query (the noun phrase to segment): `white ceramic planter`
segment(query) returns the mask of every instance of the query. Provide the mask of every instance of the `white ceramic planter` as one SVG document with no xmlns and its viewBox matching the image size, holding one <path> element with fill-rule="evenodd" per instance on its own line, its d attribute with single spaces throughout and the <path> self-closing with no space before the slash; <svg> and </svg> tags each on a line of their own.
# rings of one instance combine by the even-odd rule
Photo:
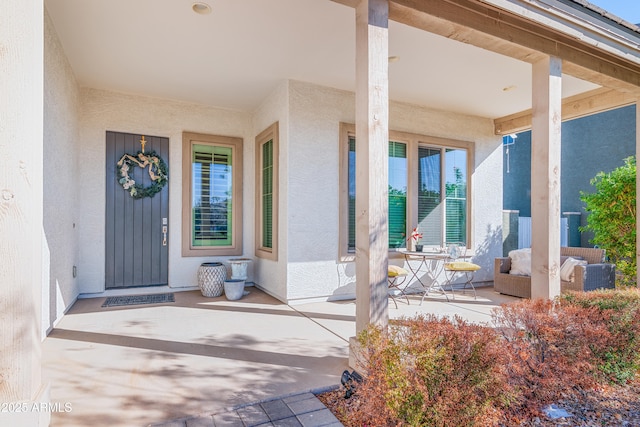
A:
<svg viewBox="0 0 640 427">
<path fill-rule="evenodd" d="M 244 289 L 245 281 L 237 279 L 232 279 L 224 281 L 224 291 L 225 295 L 228 300 L 238 300 L 242 297 L 244 293 Z"/>
<path fill-rule="evenodd" d="M 247 269 L 248 265 L 252 260 L 248 258 L 236 258 L 234 259 L 229 259 L 229 263 L 231 267 L 231 279 L 246 280 L 247 278 Z"/>
<path fill-rule="evenodd" d="M 203 296 L 208 297 L 217 297 L 222 295 L 223 289 L 223 283 L 227 276 L 227 271 L 223 264 L 219 262 L 202 263 L 197 272 L 198 284 Z"/>
</svg>

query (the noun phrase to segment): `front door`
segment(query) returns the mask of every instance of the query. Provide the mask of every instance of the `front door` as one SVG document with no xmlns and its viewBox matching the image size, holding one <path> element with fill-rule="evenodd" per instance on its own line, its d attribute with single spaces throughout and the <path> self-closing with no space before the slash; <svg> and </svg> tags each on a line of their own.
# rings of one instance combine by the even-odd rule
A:
<svg viewBox="0 0 640 427">
<path fill-rule="evenodd" d="M 130 287 L 168 285 L 168 182 L 163 176 L 167 170 L 169 151 L 169 138 L 114 132 L 108 131 L 106 135 L 106 235 L 105 288 L 110 289 Z M 150 160 L 154 165 L 145 165 L 145 160 Z"/>
</svg>

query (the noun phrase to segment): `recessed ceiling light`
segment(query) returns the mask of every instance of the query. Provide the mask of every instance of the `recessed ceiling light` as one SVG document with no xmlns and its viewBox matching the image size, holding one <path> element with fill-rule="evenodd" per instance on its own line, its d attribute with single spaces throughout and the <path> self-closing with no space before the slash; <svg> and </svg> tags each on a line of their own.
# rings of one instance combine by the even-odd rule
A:
<svg viewBox="0 0 640 427">
<path fill-rule="evenodd" d="M 388 58 L 388 62 L 391 63 L 399 61 L 400 57 L 398 56 L 389 56 Z"/>
<path fill-rule="evenodd" d="M 196 13 L 203 15 L 210 14 L 212 10 L 210 6 L 208 4 L 201 2 L 197 2 L 192 4 L 192 10 Z"/>
</svg>

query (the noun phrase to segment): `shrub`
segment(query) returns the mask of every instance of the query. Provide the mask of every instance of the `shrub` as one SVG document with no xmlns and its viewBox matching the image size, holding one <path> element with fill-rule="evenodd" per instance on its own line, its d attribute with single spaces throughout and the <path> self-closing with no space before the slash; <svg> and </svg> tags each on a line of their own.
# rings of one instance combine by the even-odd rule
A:
<svg viewBox="0 0 640 427">
<path fill-rule="evenodd" d="M 607 254 L 621 274 L 617 281 L 621 285 L 635 285 L 637 272 L 636 257 L 636 161 L 635 157 L 625 158 L 625 164 L 610 173 L 599 172 L 590 182 L 596 188 L 596 192 L 592 194 L 581 192 L 581 199 L 586 205 L 585 209 L 589 213 L 586 227 L 581 227 L 581 231 L 592 231 L 594 236 L 591 242 L 607 250 Z"/>
<path fill-rule="evenodd" d="M 624 383 L 635 378 L 640 366 L 640 292 L 636 289 L 621 290 L 604 290 L 589 292 L 572 292 L 564 294 L 554 301 L 534 300 L 523 300 L 503 306 L 493 312 L 494 322 L 504 337 L 509 351 L 513 356 L 508 367 L 512 383 L 522 394 L 526 406 L 533 402 L 549 403 L 577 389 L 588 390 L 599 384 L 610 382 Z"/>
<path fill-rule="evenodd" d="M 533 408 L 556 400 L 576 387 L 586 389 L 590 388 L 596 383 L 593 373 L 596 369 L 592 359 L 590 346 L 597 342 L 599 347 L 608 337 L 606 327 L 592 321 L 596 310 L 569 305 L 564 306 L 550 300 L 522 300 L 501 307 L 493 312 L 494 323 L 505 339 L 506 349 L 512 356 L 508 369 L 512 383 L 523 396 L 521 412 L 524 408 Z"/>
<path fill-rule="evenodd" d="M 567 293 L 552 301 L 538 300 L 521 300 L 493 310 L 494 328 L 470 324 L 457 317 L 452 320 L 423 315 L 394 322 L 386 332 L 371 326 L 359 336 L 364 377 L 341 420 L 345 426 L 467 426 L 522 425 L 537 415 L 542 407 L 611 382 L 623 384 L 636 378 L 640 367 L 640 289 L 626 289 Z"/>
<path fill-rule="evenodd" d="M 501 408 L 508 406 L 515 397 L 511 392 L 505 368 L 508 356 L 504 350 L 500 337 L 489 327 L 468 324 L 459 318 L 451 320 L 422 315 L 411 319 L 404 319 L 389 327 L 387 334 L 376 328 L 367 329 L 359 338 L 363 351 L 366 371 L 365 380 L 358 389 L 358 406 L 350 418 L 353 425 L 366 426 L 408 425 L 413 426 L 483 426 L 496 425 L 501 415 Z"/>
<path fill-rule="evenodd" d="M 590 344 L 592 352 L 597 359 L 598 369 L 610 381 L 618 383 L 624 383 L 634 378 L 640 369 L 640 289 L 630 289 L 614 291 L 603 290 L 584 293 L 568 293 L 559 298 L 560 304 L 577 306 L 587 309 L 596 309 L 593 321 L 605 326 L 607 330 L 607 339 L 603 344 L 602 339 Z M 597 347 L 598 342 L 603 345 Z"/>
</svg>

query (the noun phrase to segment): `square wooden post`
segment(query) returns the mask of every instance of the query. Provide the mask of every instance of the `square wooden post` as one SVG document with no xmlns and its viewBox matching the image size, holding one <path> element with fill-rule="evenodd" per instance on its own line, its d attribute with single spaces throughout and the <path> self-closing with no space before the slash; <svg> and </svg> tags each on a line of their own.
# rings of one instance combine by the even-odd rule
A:
<svg viewBox="0 0 640 427">
<path fill-rule="evenodd" d="M 548 57 L 533 64 L 533 94 L 531 190 L 532 236 L 532 285 L 531 292 L 532 298 L 550 299 L 560 294 L 560 189 L 561 129 L 562 81 L 562 61 L 555 57 Z"/>
<path fill-rule="evenodd" d="M 361 0 L 356 8 L 356 225 L 356 333 L 362 331 L 371 323 L 385 327 L 388 321 L 387 271 L 388 261 L 388 43 L 388 21 L 389 7 L 388 0 Z"/>
<path fill-rule="evenodd" d="M 47 411 L 34 411 L 32 406 L 48 401 L 48 389 L 42 384 L 41 365 L 41 315 L 44 284 L 43 273 L 49 266 L 44 266 L 43 251 L 43 173 L 44 45 L 44 7 L 42 1 L 4 0 L 0 5 L 0 15 L 7 16 L 0 28 L 0 39 L 3 45 L 1 64 L 0 92 L 5 102 L 0 103 L 0 349 L 0 365 L 2 369 L 0 384 L 0 403 L 13 403 L 15 409 L 0 412 L 0 425 L 23 426 L 49 425 L 50 415 Z M 19 403 L 23 404 L 19 412 L 15 407 Z"/>
</svg>

